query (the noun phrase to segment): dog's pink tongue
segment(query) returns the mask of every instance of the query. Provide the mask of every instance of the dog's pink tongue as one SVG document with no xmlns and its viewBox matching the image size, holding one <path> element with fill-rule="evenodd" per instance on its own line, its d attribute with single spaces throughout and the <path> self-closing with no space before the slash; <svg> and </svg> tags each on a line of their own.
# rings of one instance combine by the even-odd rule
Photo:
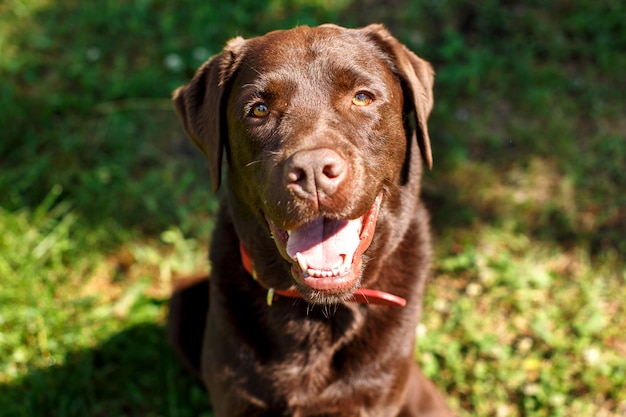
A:
<svg viewBox="0 0 626 417">
<path fill-rule="evenodd" d="M 321 270 L 330 270 L 342 266 L 347 258 L 349 264 L 360 242 L 361 219 L 342 221 L 325 219 L 320 217 L 296 230 L 292 231 L 287 243 L 287 253 L 292 259 L 296 259 L 296 254 L 301 253 L 310 268 Z"/>
</svg>

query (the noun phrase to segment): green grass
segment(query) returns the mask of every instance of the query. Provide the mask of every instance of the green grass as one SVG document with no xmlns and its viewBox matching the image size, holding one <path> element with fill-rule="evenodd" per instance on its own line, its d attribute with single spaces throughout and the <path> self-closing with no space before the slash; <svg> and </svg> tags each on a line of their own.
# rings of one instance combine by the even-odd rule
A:
<svg viewBox="0 0 626 417">
<path fill-rule="evenodd" d="M 626 112 L 624 68 L 626 64 L 626 6 L 617 1 L 533 2 L 507 7 L 498 2 L 430 1 L 368 2 L 282 0 L 238 3 L 178 1 L 88 2 L 33 0 L 4 0 L 0 10 L 0 416 L 211 416 L 205 393 L 183 371 L 166 344 L 163 326 L 168 295 L 175 280 L 207 269 L 206 246 L 216 209 L 205 161 L 183 136 L 169 99 L 172 90 L 189 79 L 198 65 L 235 35 L 253 36 L 272 29 L 331 21 L 352 26 L 381 20 L 412 49 L 433 63 L 437 71 L 436 104 L 430 123 L 436 167 L 424 177 L 424 195 L 432 214 L 436 256 L 415 358 L 463 416 L 622 416 L 626 411 L 626 202 Z"/>
</svg>

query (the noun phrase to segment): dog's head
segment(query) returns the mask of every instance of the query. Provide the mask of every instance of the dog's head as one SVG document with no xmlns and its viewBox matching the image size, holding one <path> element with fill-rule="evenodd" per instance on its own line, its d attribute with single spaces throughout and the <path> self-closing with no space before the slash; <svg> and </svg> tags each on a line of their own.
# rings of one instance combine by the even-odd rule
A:
<svg viewBox="0 0 626 417">
<path fill-rule="evenodd" d="M 299 291 L 310 300 L 333 299 L 351 294 L 358 285 L 363 255 L 373 238 L 379 211 L 386 197 L 420 175 L 420 163 L 410 158 L 413 141 L 417 142 L 424 162 L 430 168 L 432 160 L 426 121 L 433 104 L 432 92 L 433 72 L 429 64 L 412 53 L 378 24 L 361 29 L 345 29 L 330 24 L 314 28 L 301 27 L 288 31 L 278 31 L 248 40 L 237 38 L 230 41 L 224 50 L 201 67 L 190 83 L 174 92 L 175 106 L 187 133 L 209 159 L 213 191 L 220 186 L 222 156 L 225 150 L 228 164 L 229 194 L 267 226 L 282 257 L 291 263 L 292 276 Z"/>
</svg>

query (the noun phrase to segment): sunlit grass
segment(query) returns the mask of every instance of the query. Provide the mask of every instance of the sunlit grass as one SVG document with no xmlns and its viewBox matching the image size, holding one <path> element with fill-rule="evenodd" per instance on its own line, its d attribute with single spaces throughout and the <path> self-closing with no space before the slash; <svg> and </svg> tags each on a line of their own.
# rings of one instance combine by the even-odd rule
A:
<svg viewBox="0 0 626 417">
<path fill-rule="evenodd" d="M 476 227 L 459 234 L 438 254 L 435 277 L 428 293 L 423 332 L 418 348 L 418 358 L 428 375 L 454 382 L 448 385 L 454 399 L 464 409 L 476 410 L 477 415 L 546 415 L 592 415 L 607 407 L 626 407 L 626 396 L 622 389 L 626 382 L 625 342 L 619 330 L 624 324 L 625 310 L 621 301 L 626 295 L 624 284 L 626 274 L 619 272 L 620 261 L 616 252 L 609 252 L 598 262 L 592 261 L 584 250 L 564 251 L 550 243 L 530 239 L 526 234 L 504 228 Z"/>
<path fill-rule="evenodd" d="M 273 1 L 268 3 L 120 2 L 10 1 L 0 3 L 0 286 L 0 416 L 211 415 L 204 391 L 185 374 L 169 349 L 163 328 L 169 291 L 178 278 L 207 271 L 206 248 L 218 202 L 210 194 L 207 164 L 184 136 L 169 102 L 172 89 L 188 80 L 201 62 L 221 48 L 225 40 L 236 35 L 252 36 L 274 28 L 333 21 L 360 25 L 379 18 L 371 10 L 383 10 L 386 23 L 405 43 L 436 65 L 436 105 L 429 122 L 436 167 L 424 177 L 424 194 L 432 215 L 435 252 L 432 277 L 425 301 L 416 358 L 463 416 L 620 416 L 626 412 L 626 277 L 625 252 L 626 162 L 624 76 L 626 37 L 620 17 L 626 11 L 621 4 L 583 3 L 556 10 L 541 6 L 420 2 L 394 11 L 382 3 Z"/>
</svg>

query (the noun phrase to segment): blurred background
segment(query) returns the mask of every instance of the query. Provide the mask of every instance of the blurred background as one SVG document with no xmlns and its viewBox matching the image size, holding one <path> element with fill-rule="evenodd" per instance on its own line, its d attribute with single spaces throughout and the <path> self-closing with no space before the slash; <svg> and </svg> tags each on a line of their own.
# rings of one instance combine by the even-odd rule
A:
<svg viewBox="0 0 626 417">
<path fill-rule="evenodd" d="M 415 358 L 463 416 L 626 416 L 626 87 L 626 3 L 616 0 L 479 1 L 461 0 L 375 0 L 161 1 L 1 0 L 0 5 L 0 416 L 212 416 L 204 391 L 179 366 L 166 343 L 163 326 L 168 296 L 175 280 L 208 270 L 206 251 L 216 207 L 205 161 L 183 134 L 170 102 L 171 91 L 191 78 L 196 68 L 235 36 L 252 37 L 274 29 L 331 22 L 353 27 L 381 21 L 414 52 L 432 63 L 436 71 L 435 106 L 429 122 L 435 165 L 424 177 L 424 197 L 431 212 L 436 251 Z"/>
</svg>

